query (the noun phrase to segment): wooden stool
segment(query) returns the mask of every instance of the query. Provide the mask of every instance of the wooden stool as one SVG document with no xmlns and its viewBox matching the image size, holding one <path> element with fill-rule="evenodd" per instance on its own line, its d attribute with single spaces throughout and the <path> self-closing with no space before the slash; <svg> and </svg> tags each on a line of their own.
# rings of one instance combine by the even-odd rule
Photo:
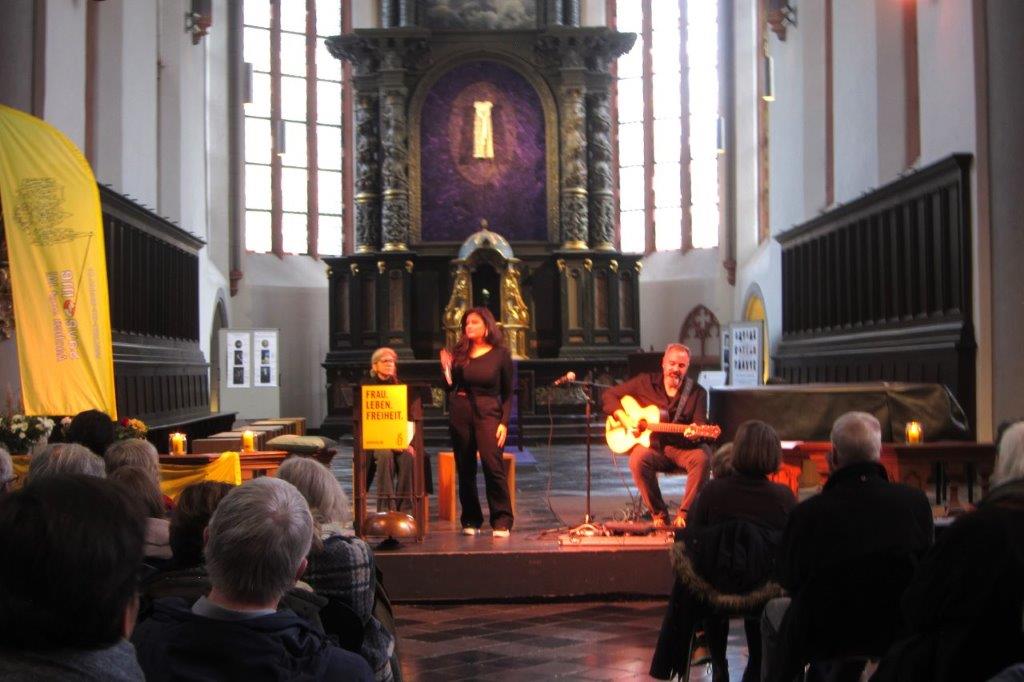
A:
<svg viewBox="0 0 1024 682">
<path fill-rule="evenodd" d="M 454 455 L 452 451 L 443 451 L 438 454 L 438 477 L 437 490 L 439 519 L 452 521 L 456 519 L 456 475 Z M 514 515 L 516 498 L 515 481 L 515 456 L 508 452 L 503 452 L 503 464 L 506 476 L 511 508 Z M 479 452 L 477 458 L 479 462 Z"/>
</svg>

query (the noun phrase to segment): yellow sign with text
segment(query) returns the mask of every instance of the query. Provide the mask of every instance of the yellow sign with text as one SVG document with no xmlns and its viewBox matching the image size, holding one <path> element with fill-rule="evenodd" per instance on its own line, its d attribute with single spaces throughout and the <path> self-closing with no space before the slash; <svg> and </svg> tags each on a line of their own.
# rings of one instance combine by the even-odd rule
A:
<svg viewBox="0 0 1024 682">
<path fill-rule="evenodd" d="M 90 166 L 75 145 L 56 128 L 29 114 L 0 105 L 0 201 L 3 211 L 3 227 L 8 250 L 23 404 L 27 415 L 73 415 L 88 409 L 99 409 L 116 419 L 112 346 L 103 227 L 98 188 Z"/>
<path fill-rule="evenodd" d="M 408 445 L 408 419 L 407 386 L 403 384 L 397 385 L 365 385 L 361 387 L 362 449 L 367 450 L 402 450 Z"/>
</svg>

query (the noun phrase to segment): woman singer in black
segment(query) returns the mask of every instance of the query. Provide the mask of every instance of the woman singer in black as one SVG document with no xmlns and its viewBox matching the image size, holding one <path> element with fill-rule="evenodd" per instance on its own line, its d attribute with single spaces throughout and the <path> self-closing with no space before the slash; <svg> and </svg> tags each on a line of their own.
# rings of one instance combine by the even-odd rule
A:
<svg viewBox="0 0 1024 682">
<path fill-rule="evenodd" d="M 513 515 L 502 458 L 502 449 L 506 438 L 511 409 L 512 383 L 512 365 L 510 352 L 503 345 L 501 332 L 489 310 L 481 306 L 467 310 L 461 321 L 462 335 L 452 350 L 441 349 L 440 360 L 449 395 L 450 431 L 459 483 L 462 533 L 475 536 L 484 522 L 476 487 L 476 455 L 478 451 L 483 469 L 493 537 L 508 537 L 513 524 Z"/>
</svg>

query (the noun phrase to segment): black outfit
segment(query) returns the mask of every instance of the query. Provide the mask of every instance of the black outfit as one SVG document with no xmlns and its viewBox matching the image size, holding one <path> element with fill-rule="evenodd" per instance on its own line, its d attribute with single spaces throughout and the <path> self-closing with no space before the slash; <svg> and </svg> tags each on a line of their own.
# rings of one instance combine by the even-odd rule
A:
<svg viewBox="0 0 1024 682">
<path fill-rule="evenodd" d="M 218 620 L 193 613 L 185 600 L 173 598 L 157 600 L 153 616 L 136 627 L 132 639 L 140 664 L 148 680 L 196 679 L 309 680 L 347 680 L 372 682 L 373 674 L 368 664 L 358 655 L 334 646 L 326 636 L 312 628 L 309 623 L 288 609 L 243 620 Z"/>
<path fill-rule="evenodd" d="M 792 511 L 784 534 L 778 560 L 778 580 L 792 596 L 792 602 L 781 623 L 777 646 L 769 654 L 768 680 L 789 680 L 809 661 L 821 661 L 859 655 L 881 656 L 892 642 L 900 626 L 899 601 L 914 572 L 918 560 L 932 544 L 934 531 L 930 505 L 923 491 L 889 481 L 884 468 L 879 463 L 865 462 L 844 466 L 831 474 L 821 493 L 801 503 Z"/>
<path fill-rule="evenodd" d="M 630 468 L 636 485 L 653 517 L 667 517 L 667 506 L 663 500 L 657 478 L 657 473 L 686 471 L 687 481 L 683 499 L 680 504 L 680 511 L 687 512 L 693 504 L 702 485 L 708 476 L 711 450 L 707 444 L 694 444 L 678 434 L 654 433 L 651 438 L 651 448 L 635 445 L 630 452 Z M 707 394 L 704 388 L 687 378 L 674 397 L 669 397 L 664 386 L 664 374 L 657 372 L 640 374 L 604 392 L 602 400 L 603 411 L 610 416 L 621 407 L 621 397 L 631 395 L 642 406 L 656 405 L 661 413 L 661 422 L 707 424 Z M 678 404 L 685 394 L 686 398 L 683 404 Z"/>
<path fill-rule="evenodd" d="M 458 477 L 462 527 L 478 528 L 483 524 L 483 517 L 476 486 L 477 456 L 478 451 L 483 469 L 491 525 L 493 529 L 512 529 L 513 515 L 502 458 L 502 449 L 497 446 L 496 431 L 499 424 L 508 425 L 511 413 L 512 381 L 512 362 L 510 353 L 505 347 L 494 346 L 490 351 L 476 358 L 469 358 L 465 365 L 452 367 L 452 384 L 449 388 L 449 427 Z"/>
<path fill-rule="evenodd" d="M 772 574 L 775 553 L 789 513 L 797 503 L 789 488 L 760 477 L 737 474 L 708 482 L 702 489 L 690 511 L 686 529 L 678 532 L 673 561 L 677 574 L 649 673 L 657 679 L 668 679 L 687 670 L 691 638 L 695 628 L 703 620 L 712 662 L 714 680 L 728 680 L 726 653 L 728 630 L 728 613 L 751 613 L 744 619 L 749 655 L 743 680 L 759 680 L 761 645 L 758 611 L 769 598 L 781 595 L 781 587 L 768 581 Z"/>
<path fill-rule="evenodd" d="M 923 559 L 913 582 L 904 594 L 902 609 L 909 631 L 908 636 L 892 646 L 881 663 L 873 680 L 881 682 L 925 679 L 940 682 L 959 680 L 986 680 L 1015 663 L 1024 663 L 1024 635 L 1021 630 L 1021 616 L 1024 603 L 1024 480 L 1016 480 L 994 488 L 979 504 L 976 512 L 964 515 L 940 535 L 934 547 Z"/>
</svg>

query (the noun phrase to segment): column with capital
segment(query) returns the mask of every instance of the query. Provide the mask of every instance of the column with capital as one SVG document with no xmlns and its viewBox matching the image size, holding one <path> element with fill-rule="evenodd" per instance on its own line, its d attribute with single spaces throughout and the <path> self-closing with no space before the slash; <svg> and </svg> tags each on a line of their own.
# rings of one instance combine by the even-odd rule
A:
<svg viewBox="0 0 1024 682">
<path fill-rule="evenodd" d="M 380 86 L 380 112 L 382 160 L 381 167 L 382 193 L 382 208 L 381 231 L 384 251 L 408 249 L 410 225 L 409 202 L 407 123 L 406 105 L 407 101 L 407 90 L 404 84 L 404 71 L 402 63 L 402 53 L 397 50 L 388 50 L 383 53 Z"/>
<path fill-rule="evenodd" d="M 586 137 L 585 88 L 582 84 L 564 84 L 560 90 L 561 124 L 560 128 L 561 146 L 561 191 L 560 202 L 563 249 L 586 249 L 588 236 L 587 145 Z"/>
<path fill-rule="evenodd" d="M 378 123 L 379 99 L 375 90 L 370 92 L 358 92 L 355 99 L 355 143 L 356 147 L 354 188 L 355 218 L 355 250 L 359 252 L 368 252 L 377 250 L 380 228 L 380 172 L 379 149 L 380 145 Z"/>
</svg>

